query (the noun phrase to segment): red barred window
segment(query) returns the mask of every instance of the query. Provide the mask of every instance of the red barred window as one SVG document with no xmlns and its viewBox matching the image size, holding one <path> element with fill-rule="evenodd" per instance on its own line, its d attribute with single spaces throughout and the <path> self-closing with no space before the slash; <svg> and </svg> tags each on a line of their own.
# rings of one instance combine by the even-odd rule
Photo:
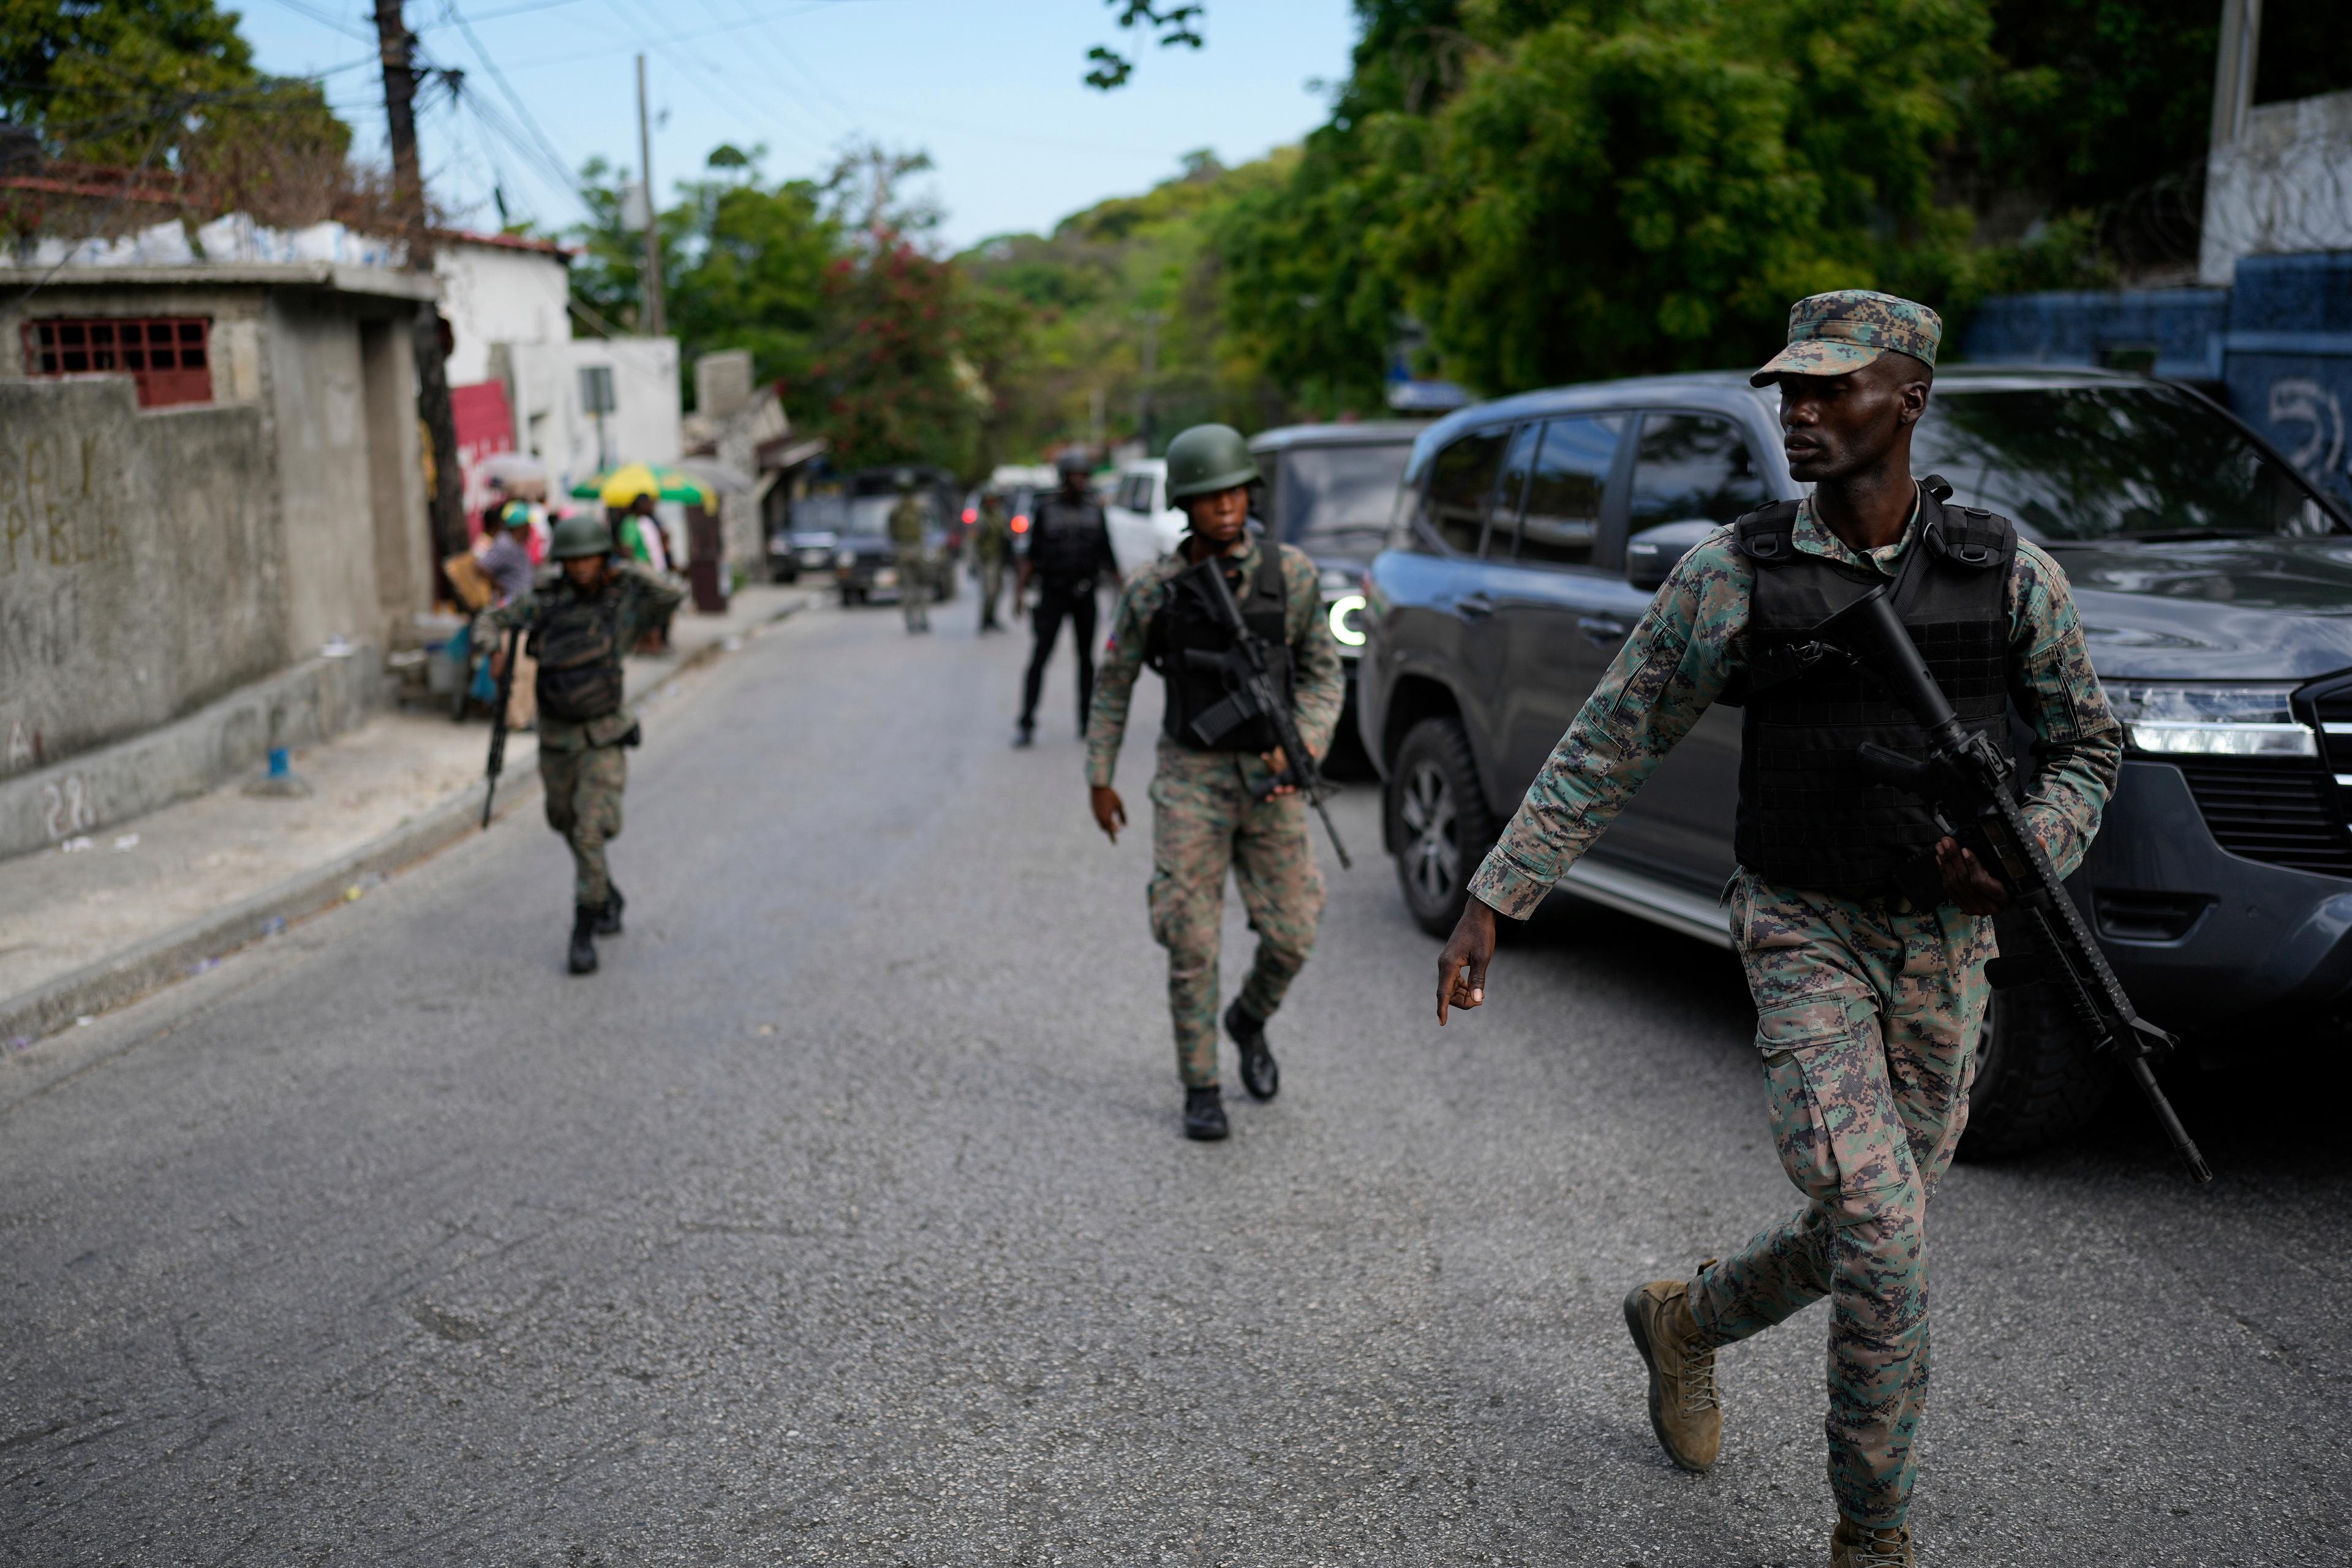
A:
<svg viewBox="0 0 2352 1568">
<path fill-rule="evenodd" d="M 213 392 L 208 353 L 209 318 L 139 318 L 51 319 L 28 321 L 21 327 L 26 374 L 37 378 L 86 374 L 129 374 L 134 380 L 139 406 L 156 407 L 213 401 Z"/>
</svg>

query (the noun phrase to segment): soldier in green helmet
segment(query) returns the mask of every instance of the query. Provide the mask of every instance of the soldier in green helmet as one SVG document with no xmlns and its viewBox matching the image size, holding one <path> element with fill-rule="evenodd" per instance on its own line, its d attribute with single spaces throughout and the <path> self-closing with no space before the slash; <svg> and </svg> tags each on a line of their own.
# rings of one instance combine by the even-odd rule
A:
<svg viewBox="0 0 2352 1568">
<path fill-rule="evenodd" d="M 1341 662 L 1320 605 L 1316 569 L 1303 552 L 1257 537 L 1250 526 L 1251 485 L 1261 478 L 1241 435 L 1224 425 L 1204 425 L 1181 433 L 1166 451 L 1170 499 L 1187 511 L 1192 526 L 1175 552 L 1139 572 L 1122 593 L 1087 723 L 1087 782 L 1095 821 L 1114 841 L 1127 816 L 1113 780 L 1136 678 L 1147 662 L 1167 681 L 1167 708 L 1152 784 L 1154 867 L 1148 895 L 1152 934 L 1169 954 L 1169 994 L 1185 1102 L 1183 1132 L 1195 1140 L 1221 1140 L 1229 1131 L 1219 1082 L 1218 968 L 1224 880 L 1233 875 L 1259 942 L 1254 963 L 1222 1023 L 1239 1048 L 1242 1084 L 1255 1100 L 1272 1100 L 1280 1081 L 1265 1027 L 1310 953 L 1326 894 L 1290 766 L 1261 720 L 1220 729 L 1217 715 L 1229 692 L 1209 661 L 1232 650 L 1234 637 L 1208 609 L 1200 571 L 1221 571 L 1249 629 L 1275 654 L 1278 687 L 1286 687 L 1300 741 L 1319 758 L 1328 748 L 1345 694 Z"/>
<path fill-rule="evenodd" d="M 1537 777 L 1499 841 L 1469 882 L 1469 902 L 1438 963 L 1437 1016 L 1483 1004 L 1497 917 L 1526 919 L 1714 701 L 1738 701 L 1746 710 L 1729 924 L 1759 1014 L 1756 1042 L 1778 1156 L 1806 1205 L 1690 1276 L 1634 1285 L 1622 1313 L 1648 1377 L 1648 1415 L 1668 1459 L 1695 1473 L 1714 1465 L 1725 1435 L 1717 1352 L 1829 1299 L 1828 1473 L 1839 1514 L 1829 1545 L 1831 1568 L 1913 1568 L 1909 1518 L 1929 1376 L 1927 1209 L 1966 1122 L 2003 886 L 1910 795 L 1870 779 L 1856 756 L 1863 742 L 1921 754 L 1927 735 L 1885 686 L 1822 650 L 1813 628 L 1865 593 L 1884 591 L 1964 723 L 2007 747 L 2014 714 L 2031 734 L 2025 816 L 2062 875 L 2081 863 L 2118 774 L 2123 738 L 2092 668 L 2063 570 L 2004 519 L 1949 502 L 1950 488 L 1911 472 L 1912 433 L 1928 406 L 1942 323 L 1927 306 L 1882 293 L 1840 289 L 1794 305 L 1785 348 L 1750 378 L 1777 391 L 1790 475 L 1813 493 L 1769 505 L 1717 530 L 1682 558 Z"/>
<path fill-rule="evenodd" d="M 636 563 L 616 559 L 613 532 L 604 519 L 583 514 L 562 520 L 553 531 L 550 552 L 554 566 L 542 572 L 530 594 L 483 613 L 475 625 L 478 646 L 497 646 L 493 668 L 503 668 L 505 632 L 520 626 L 537 663 L 534 689 L 538 711 L 538 756 L 548 826 L 565 837 L 575 861 L 574 917 L 567 960 L 572 973 L 585 974 L 599 967 L 593 937 L 621 934 L 624 900 L 606 867 L 606 845 L 621 831 L 626 748 L 639 742 L 638 722 L 623 703 L 623 655 L 643 630 L 676 608 L 683 595 L 679 587 Z"/>
</svg>

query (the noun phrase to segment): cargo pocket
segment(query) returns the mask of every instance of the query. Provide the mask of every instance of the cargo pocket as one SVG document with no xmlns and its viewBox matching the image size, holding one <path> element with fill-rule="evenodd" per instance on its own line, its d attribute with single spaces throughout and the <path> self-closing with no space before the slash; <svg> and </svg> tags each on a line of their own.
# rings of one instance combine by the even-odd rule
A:
<svg viewBox="0 0 2352 1568">
<path fill-rule="evenodd" d="M 1764 1057 L 1772 1131 L 1785 1172 L 1811 1199 L 1830 1205 L 1906 1180 L 1893 1146 L 1891 1102 L 1874 1031 L 1855 1016 L 1869 1004 L 1845 995 L 1827 995 L 1777 1004 L 1759 1012 L 1757 1042 Z"/>
</svg>

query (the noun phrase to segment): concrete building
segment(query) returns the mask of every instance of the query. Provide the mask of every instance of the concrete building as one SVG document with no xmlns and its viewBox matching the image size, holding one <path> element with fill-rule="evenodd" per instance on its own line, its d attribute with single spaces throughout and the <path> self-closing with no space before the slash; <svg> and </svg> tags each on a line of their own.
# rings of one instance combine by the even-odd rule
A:
<svg viewBox="0 0 2352 1568">
<path fill-rule="evenodd" d="M 673 462 L 681 455 L 679 349 L 675 338 L 575 338 L 569 290 L 569 249 L 548 241 L 448 231 L 437 237 L 434 268 L 442 286 L 440 308 L 455 340 L 448 363 L 451 384 L 470 414 L 502 401 L 509 429 L 504 447 L 485 431 L 460 430 L 460 447 L 478 453 L 509 448 L 536 457 L 549 468 L 551 488 L 559 495 L 600 468 L 623 461 Z M 499 388 L 497 397 L 465 399 L 466 388 Z"/>
<path fill-rule="evenodd" d="M 19 852 L 149 810 L 252 766 L 268 745 L 313 739 L 352 724 L 381 687 L 382 656 L 430 603 L 434 578 L 416 414 L 411 322 L 436 283 L 408 271 L 313 262 L 75 267 L 0 270 L 0 330 L 20 351 L 10 379 L 0 380 L 0 854 Z"/>
<path fill-rule="evenodd" d="M 720 489 L 720 532 L 726 562 L 755 581 L 767 580 L 767 498 L 782 476 L 768 461 L 782 450 L 793 427 L 773 386 L 753 384 L 751 353 L 738 349 L 703 355 L 696 362 L 697 410 L 683 422 L 687 455 L 705 458 L 735 475 L 740 486 Z"/>
<path fill-rule="evenodd" d="M 451 328 L 453 346 L 446 361 L 452 386 L 496 379 L 498 347 L 562 343 L 572 341 L 568 266 L 572 251 L 551 241 L 450 231 L 436 235 L 435 272 L 441 284 L 440 310 Z"/>
</svg>

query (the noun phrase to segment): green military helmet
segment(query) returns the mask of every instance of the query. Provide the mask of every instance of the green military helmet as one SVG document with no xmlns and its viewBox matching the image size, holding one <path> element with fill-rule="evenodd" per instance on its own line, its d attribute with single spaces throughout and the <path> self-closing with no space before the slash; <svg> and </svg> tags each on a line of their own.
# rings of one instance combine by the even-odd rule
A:
<svg viewBox="0 0 2352 1568">
<path fill-rule="evenodd" d="M 1223 424 L 1205 424 L 1182 431 L 1170 444 L 1166 451 L 1167 495 L 1171 504 L 1259 480 L 1262 477 L 1240 432 Z"/>
<path fill-rule="evenodd" d="M 611 555 L 614 548 L 612 532 L 605 520 L 593 514 L 583 513 L 562 519 L 553 529 L 549 553 L 555 560 Z"/>
</svg>

